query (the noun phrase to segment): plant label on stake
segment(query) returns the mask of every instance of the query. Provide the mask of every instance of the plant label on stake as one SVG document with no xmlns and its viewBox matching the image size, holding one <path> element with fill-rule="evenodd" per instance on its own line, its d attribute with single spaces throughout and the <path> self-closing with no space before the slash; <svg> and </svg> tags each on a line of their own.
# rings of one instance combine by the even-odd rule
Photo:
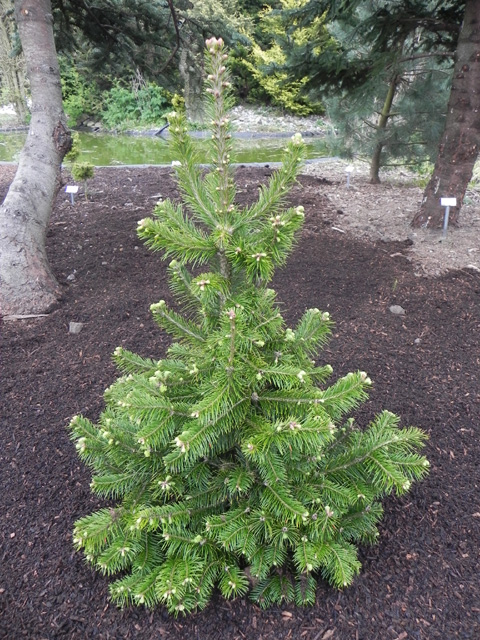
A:
<svg viewBox="0 0 480 640">
<path fill-rule="evenodd" d="M 450 197 L 442 197 L 440 200 L 441 206 L 445 207 L 443 230 L 442 239 L 446 239 L 448 224 L 450 207 L 453 206 L 453 207 L 457 205 L 457 199 Z"/>
<path fill-rule="evenodd" d="M 352 165 L 348 165 L 345 169 L 345 170 L 347 177 L 347 188 L 351 187 L 350 186 L 350 177 L 354 170 L 354 168 Z"/>
<path fill-rule="evenodd" d="M 71 204 L 74 205 L 74 193 L 75 195 L 78 191 L 79 187 L 75 185 L 67 185 L 65 190 L 70 196 Z"/>
</svg>

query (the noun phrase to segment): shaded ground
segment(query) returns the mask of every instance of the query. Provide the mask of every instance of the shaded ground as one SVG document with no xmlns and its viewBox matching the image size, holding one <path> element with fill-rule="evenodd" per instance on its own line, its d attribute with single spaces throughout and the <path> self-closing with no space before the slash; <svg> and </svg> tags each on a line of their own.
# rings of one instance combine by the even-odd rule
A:
<svg viewBox="0 0 480 640">
<path fill-rule="evenodd" d="M 467 268 L 480 274 L 480 184 L 476 181 L 470 184 L 461 211 L 458 226 L 449 225 L 446 235 L 439 229 L 421 228 L 417 229 L 411 228 L 411 222 L 421 205 L 423 190 L 419 185 L 420 175 L 403 168 L 396 167 L 382 170 L 382 185 L 370 184 L 368 163 L 362 162 L 347 163 L 344 159 L 325 163 L 315 162 L 305 165 L 304 172 L 309 175 L 327 178 L 328 182 L 324 184 L 323 191 L 331 203 L 330 219 L 333 230 L 374 242 L 383 241 L 387 242 L 409 240 L 411 244 L 407 255 L 397 254 L 396 259 L 411 261 L 415 272 L 422 276 L 438 276 L 450 270 L 459 270 Z M 352 168 L 348 186 L 346 167 Z"/>
<path fill-rule="evenodd" d="M 118 344 L 156 359 L 162 355 L 167 341 L 150 319 L 149 304 L 168 297 L 164 263 L 140 244 L 135 235 L 136 221 L 150 213 L 157 198 L 171 195 L 173 186 L 167 169 L 97 169 L 89 203 L 78 197 L 73 208 L 63 192 L 59 195 L 47 241 L 52 268 L 65 289 L 64 300 L 49 317 L 2 323 L 2 408 L 0 457 L 3 490 L 0 499 L 0 637 L 39 639 L 234 640 L 386 640 L 475 639 L 480 637 L 480 581 L 478 548 L 480 541 L 480 441 L 479 414 L 480 274 L 473 270 L 449 273 L 434 279 L 415 277 L 412 264 L 397 255 L 408 255 L 408 243 L 359 240 L 331 229 L 338 207 L 323 194 L 322 177 L 305 176 L 291 197 L 305 206 L 307 217 L 304 233 L 286 269 L 274 279 L 288 319 L 293 322 L 310 306 L 329 311 L 336 322 L 334 337 L 323 354 L 324 361 L 332 364 L 337 375 L 360 368 L 366 370 L 375 382 L 370 400 L 356 416 L 366 423 L 377 409 L 387 408 L 401 415 L 404 423 L 420 426 L 431 435 L 426 451 L 432 467 L 430 476 L 405 497 L 386 501 L 379 545 L 361 550 L 363 570 L 352 587 L 341 593 L 321 584 L 315 607 L 302 609 L 291 606 L 263 611 L 244 598 L 229 603 L 217 597 L 206 610 L 186 619 L 173 620 L 162 610 L 118 609 L 108 601 L 108 579 L 95 573 L 72 548 L 73 521 L 99 506 L 89 489 L 89 473 L 79 460 L 65 428 L 72 415 L 81 412 L 94 419 L 102 409 L 102 392 L 116 378 L 110 355 Z M 238 169 L 239 200 L 250 199 L 270 169 Z M 5 194 L 13 169 L 1 168 L 0 193 Z M 70 320 L 85 323 L 80 334 L 72 335 L 68 330 Z M 388 309 L 398 303 L 407 310 L 404 316 L 393 316 Z"/>
</svg>

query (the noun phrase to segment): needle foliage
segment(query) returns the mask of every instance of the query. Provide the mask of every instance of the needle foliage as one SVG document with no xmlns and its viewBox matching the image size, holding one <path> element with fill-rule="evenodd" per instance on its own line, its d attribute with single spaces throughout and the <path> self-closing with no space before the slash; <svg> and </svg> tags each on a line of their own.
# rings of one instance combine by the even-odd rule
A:
<svg viewBox="0 0 480 640">
<path fill-rule="evenodd" d="M 249 594 L 262 607 L 281 602 L 314 603 L 317 580 L 322 577 L 340 589 L 350 584 L 360 569 L 356 545 L 376 540 L 382 497 L 393 492 L 402 494 L 429 469 L 427 460 L 418 453 L 425 435 L 417 428 L 399 428 L 399 418 L 387 411 L 378 414 L 366 428 L 358 428 L 350 414 L 366 397 L 372 382 L 364 372 L 354 372 L 328 384 L 333 368 L 313 361 L 332 330 L 329 314 L 308 308 L 294 328 L 286 327 L 273 291 L 268 285 L 276 266 L 284 264 L 304 219 L 303 206 L 288 207 L 285 199 L 301 165 L 304 145 L 298 134 L 288 143 L 283 164 L 260 191 L 257 202 L 243 209 L 236 204 L 230 155 L 232 151 L 231 123 L 228 118 L 229 85 L 223 41 L 212 38 L 206 42 L 209 67 L 207 96 L 212 129 L 210 171 L 200 169 L 183 114 L 170 114 L 171 143 L 180 161 L 175 169 L 182 196 L 181 205 L 167 200 L 157 206 L 154 217 L 139 221 L 138 234 L 148 245 L 168 259 L 171 288 L 179 301 L 181 311 L 171 310 L 163 300 L 150 307 L 157 324 L 174 338 L 164 360 L 146 359 L 119 347 L 113 356 L 123 375 L 105 392 L 106 407 L 97 424 L 77 415 L 69 426 L 81 458 L 93 469 L 92 491 L 116 503 L 76 521 L 74 544 L 98 570 L 108 575 L 121 574 L 111 586 L 111 595 L 119 605 L 144 604 L 149 607 L 162 603 L 174 615 L 205 607 L 215 587 L 227 598 Z"/>
</svg>

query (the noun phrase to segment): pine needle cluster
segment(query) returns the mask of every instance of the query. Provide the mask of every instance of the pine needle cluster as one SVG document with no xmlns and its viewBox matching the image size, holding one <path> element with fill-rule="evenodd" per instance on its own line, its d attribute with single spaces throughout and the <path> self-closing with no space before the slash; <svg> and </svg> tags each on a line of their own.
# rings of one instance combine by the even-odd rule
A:
<svg viewBox="0 0 480 640">
<path fill-rule="evenodd" d="M 208 76 L 208 106 L 211 119 L 211 171 L 203 173 L 182 114 L 170 114 L 171 143 L 179 159 L 176 172 L 183 199 L 180 205 L 168 200 L 157 205 L 154 218 L 139 221 L 138 234 L 149 246 L 171 260 L 168 269 L 172 289 L 182 306 L 182 314 L 161 301 L 151 306 L 155 321 L 174 338 L 164 360 L 152 360 L 117 347 L 114 358 L 123 375 L 105 392 L 106 407 L 97 425 L 78 415 L 69 425 L 80 456 L 93 469 L 92 491 L 116 501 L 117 506 L 103 509 L 76 521 L 74 545 L 85 552 L 88 561 L 106 575 L 122 574 L 111 586 L 111 595 L 119 605 L 163 603 L 174 615 L 205 607 L 215 587 L 227 598 L 251 592 L 251 597 L 263 607 L 279 602 L 314 603 L 317 579 L 321 576 L 340 589 L 350 584 L 359 570 L 356 544 L 376 541 L 382 498 L 392 492 L 402 494 L 428 471 L 428 461 L 418 453 L 425 436 L 418 428 L 399 428 L 397 416 L 385 410 L 367 427 L 361 430 L 349 415 L 366 397 L 372 382 L 364 372 L 351 373 L 327 385 L 333 368 L 313 361 L 332 330 L 329 314 L 309 308 L 293 329 L 285 326 L 274 291 L 268 287 L 275 267 L 285 262 L 304 219 L 303 206 L 288 207 L 285 199 L 301 165 L 304 146 L 300 135 L 295 135 L 287 145 L 283 164 L 262 189 L 255 204 L 241 209 L 236 203 L 231 161 L 232 135 L 228 115 L 230 83 L 222 39 L 207 40 Z"/>
</svg>

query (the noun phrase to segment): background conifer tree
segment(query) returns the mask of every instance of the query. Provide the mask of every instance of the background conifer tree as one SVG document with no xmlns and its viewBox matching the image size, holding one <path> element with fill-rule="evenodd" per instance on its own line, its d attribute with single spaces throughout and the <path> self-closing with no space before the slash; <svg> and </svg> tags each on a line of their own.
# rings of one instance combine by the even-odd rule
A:
<svg viewBox="0 0 480 640">
<path fill-rule="evenodd" d="M 310 100 L 321 100 L 335 128 L 333 151 L 348 156 L 354 155 L 370 161 L 370 179 L 372 183 L 380 183 L 380 168 L 388 165 L 415 164 L 435 160 L 441 133 L 444 127 L 453 70 L 453 60 L 464 9 L 459 0 L 378 0 L 374 2 L 363 0 L 288 0 L 281 9 L 271 13 L 283 26 L 276 36 L 277 45 L 284 51 L 285 61 L 270 70 L 285 73 L 290 81 L 302 79 L 302 90 Z M 301 28 L 310 30 L 310 37 L 302 41 L 295 38 L 295 31 Z M 320 21 L 324 28 L 311 31 L 315 21 Z"/>
<path fill-rule="evenodd" d="M 229 82 L 222 39 L 207 40 L 209 66 L 208 108 L 212 122 L 211 171 L 203 175 L 182 114 L 170 114 L 172 143 L 180 162 L 176 169 L 184 204 L 165 201 L 157 206 L 154 219 L 140 220 L 138 233 L 153 248 L 168 258 L 171 287 L 184 308 L 183 314 L 168 308 L 163 300 L 151 307 L 159 326 L 174 337 L 165 360 L 146 359 L 119 347 L 114 358 L 124 374 L 106 392 L 106 407 L 97 426 L 79 415 L 71 421 L 71 431 L 80 455 L 93 469 L 92 489 L 96 494 L 115 499 L 117 506 L 100 510 L 77 521 L 73 540 L 95 567 L 106 574 L 123 574 L 110 587 L 116 603 L 163 604 L 174 614 L 205 607 L 216 585 L 226 598 L 247 593 L 262 606 L 288 601 L 314 603 L 317 577 L 322 576 L 339 588 L 350 584 L 360 567 L 356 551 L 357 543 L 374 541 L 382 511 L 380 499 L 391 492 L 403 493 L 428 470 L 428 461 L 417 453 L 425 435 L 416 428 L 398 429 L 398 417 L 385 410 L 363 430 L 348 415 L 367 395 L 371 382 L 364 372 L 351 373 L 327 386 L 333 368 L 312 361 L 330 333 L 329 314 L 309 308 L 294 329 L 285 326 L 274 291 L 267 286 L 276 265 L 284 263 L 304 218 L 303 207 L 286 207 L 286 196 L 295 179 L 303 154 L 303 140 L 296 134 L 288 144 L 283 164 L 261 190 L 257 202 L 243 210 L 236 205 L 231 163 L 231 124 L 227 116 Z M 192 275 L 186 265 L 194 265 L 198 267 Z"/>
</svg>

